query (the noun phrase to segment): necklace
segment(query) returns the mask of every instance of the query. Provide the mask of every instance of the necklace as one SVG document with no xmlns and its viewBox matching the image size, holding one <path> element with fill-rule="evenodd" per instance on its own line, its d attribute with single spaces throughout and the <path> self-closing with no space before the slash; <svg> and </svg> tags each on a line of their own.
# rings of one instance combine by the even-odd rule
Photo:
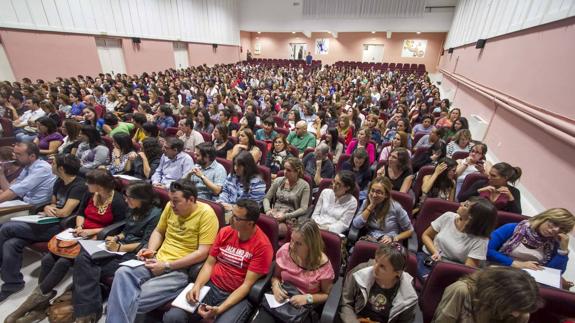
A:
<svg viewBox="0 0 575 323">
<path fill-rule="evenodd" d="M 111 203 L 113 199 L 114 193 L 114 191 L 112 191 L 111 195 L 104 201 L 100 204 L 98 203 L 99 197 L 98 199 L 99 193 L 97 196 L 95 193 L 93 200 L 95 206 L 97 207 L 98 211 L 97 211 L 99 215 L 103 215 L 108 207 Z"/>
</svg>

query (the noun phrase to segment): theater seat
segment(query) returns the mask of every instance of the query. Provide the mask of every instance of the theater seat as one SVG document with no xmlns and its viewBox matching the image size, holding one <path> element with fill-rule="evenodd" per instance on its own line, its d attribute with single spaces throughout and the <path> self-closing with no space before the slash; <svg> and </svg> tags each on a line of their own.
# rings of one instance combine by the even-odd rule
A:
<svg viewBox="0 0 575 323">
<path fill-rule="evenodd" d="M 233 162 L 221 157 L 216 157 L 216 161 L 222 165 L 226 170 L 227 175 L 231 174 L 231 173 L 233 169 Z"/>
<path fill-rule="evenodd" d="M 426 229 L 430 226 L 432 221 L 436 219 L 444 213 L 450 211 L 455 212 L 459 208 L 459 204 L 454 202 L 447 201 L 442 199 L 434 198 L 427 198 L 423 204 L 421 208 L 417 218 L 414 224 L 414 229 L 416 233 L 418 242 L 418 250 L 420 250 L 423 244 L 421 239 L 422 235 Z"/>
</svg>

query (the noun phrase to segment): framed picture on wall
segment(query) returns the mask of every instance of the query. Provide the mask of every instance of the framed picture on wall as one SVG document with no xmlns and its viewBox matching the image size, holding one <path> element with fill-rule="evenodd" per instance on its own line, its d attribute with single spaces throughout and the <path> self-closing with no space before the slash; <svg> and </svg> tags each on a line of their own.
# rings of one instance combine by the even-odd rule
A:
<svg viewBox="0 0 575 323">
<path fill-rule="evenodd" d="M 423 58 L 425 55 L 425 53 L 427 45 L 427 40 L 417 40 L 409 39 L 404 41 L 401 56 L 402 57 Z"/>
<path fill-rule="evenodd" d="M 254 54 L 256 55 L 260 55 L 261 53 L 261 48 L 262 46 L 260 41 L 256 41 L 254 48 Z"/>
<path fill-rule="evenodd" d="M 321 39 L 316 39 L 315 44 L 315 54 L 323 55 L 328 54 L 329 46 L 329 39 L 323 38 L 319 38 Z"/>
</svg>

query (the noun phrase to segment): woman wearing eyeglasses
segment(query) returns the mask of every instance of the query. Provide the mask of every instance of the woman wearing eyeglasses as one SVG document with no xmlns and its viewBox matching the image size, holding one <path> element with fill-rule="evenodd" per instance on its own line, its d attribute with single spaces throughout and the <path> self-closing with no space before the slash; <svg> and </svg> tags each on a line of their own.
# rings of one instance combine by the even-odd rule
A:
<svg viewBox="0 0 575 323">
<path fill-rule="evenodd" d="M 477 268 L 482 260 L 486 260 L 487 246 L 490 235 L 496 225 L 497 210 L 491 202 L 484 198 L 475 197 L 461 204 L 456 212 L 446 212 L 431 223 L 422 235 L 423 251 L 417 253 L 419 279 L 426 279 L 431 270 L 433 263 L 443 259 Z"/>
<path fill-rule="evenodd" d="M 413 232 L 413 227 L 407 213 L 398 202 L 394 201 L 391 196 L 392 184 L 388 178 L 382 177 L 378 177 L 370 183 L 368 191 L 368 197 L 363 203 L 352 222 L 352 226 L 358 229 L 366 228 L 366 234 L 361 237 L 361 239 L 388 244 L 389 243 L 401 241 L 410 237 Z"/>
<path fill-rule="evenodd" d="M 485 173 L 485 169 L 490 169 L 490 163 L 486 168 L 485 161 L 485 156 L 487 152 L 487 146 L 482 143 L 476 143 L 471 149 L 468 157 L 464 159 L 460 159 L 456 161 L 458 164 L 456 170 L 456 188 L 455 195 L 456 197 L 459 193 L 467 175 L 476 172 Z"/>
</svg>

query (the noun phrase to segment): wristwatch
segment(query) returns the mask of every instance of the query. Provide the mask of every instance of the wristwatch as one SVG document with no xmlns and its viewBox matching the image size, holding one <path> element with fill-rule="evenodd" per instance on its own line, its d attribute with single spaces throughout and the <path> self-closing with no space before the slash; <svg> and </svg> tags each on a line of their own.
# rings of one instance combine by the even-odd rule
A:
<svg viewBox="0 0 575 323">
<path fill-rule="evenodd" d="M 307 304 L 312 304 L 313 302 L 313 296 L 311 294 L 307 294 L 306 297 Z"/>
<path fill-rule="evenodd" d="M 164 265 L 164 273 L 170 273 L 172 270 L 171 266 L 169 262 L 165 262 Z"/>
</svg>

